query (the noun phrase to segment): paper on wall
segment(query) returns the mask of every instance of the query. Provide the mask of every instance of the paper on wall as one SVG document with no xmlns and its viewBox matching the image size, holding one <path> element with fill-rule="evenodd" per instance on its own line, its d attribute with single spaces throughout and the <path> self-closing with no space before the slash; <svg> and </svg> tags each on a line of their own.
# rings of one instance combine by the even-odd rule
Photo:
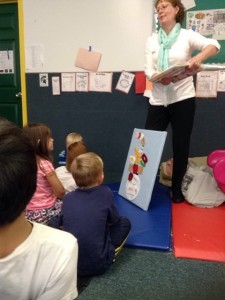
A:
<svg viewBox="0 0 225 300">
<path fill-rule="evenodd" d="M 196 6 L 196 4 L 194 0 L 182 0 L 183 6 L 184 4 L 185 10 L 186 10 L 190 9 Z"/>
<path fill-rule="evenodd" d="M 218 76 L 217 91 L 220 92 L 225 92 L 225 71 L 218 71 Z"/>
<path fill-rule="evenodd" d="M 62 73 L 61 76 L 61 81 L 62 89 L 61 87 L 62 92 L 75 92 L 75 73 Z"/>
<path fill-rule="evenodd" d="M 123 71 L 122 72 L 119 79 L 117 84 L 116 87 L 117 90 L 127 93 L 129 92 L 135 76 L 135 74 L 129 72 Z"/>
<path fill-rule="evenodd" d="M 44 46 L 42 45 L 30 45 L 26 47 L 26 70 L 34 70 L 43 69 L 44 63 Z"/>
<path fill-rule="evenodd" d="M 92 73 L 93 72 L 89 73 L 89 91 L 104 92 L 112 92 L 112 81 L 113 73 L 111 72 L 99 72 L 95 73 L 95 72 Z"/>
<path fill-rule="evenodd" d="M 76 91 L 83 92 L 88 92 L 89 75 L 89 73 L 87 72 L 77 72 L 76 75 Z"/>
<path fill-rule="evenodd" d="M 217 85 L 218 75 L 218 71 L 204 71 L 197 73 L 196 90 L 196 97 L 203 98 L 216 98 L 217 96 Z"/>
<path fill-rule="evenodd" d="M 60 95 L 60 78 L 57 76 L 53 76 L 52 79 L 52 94 L 55 95 Z"/>
<path fill-rule="evenodd" d="M 97 71 L 100 63 L 101 57 L 101 53 L 95 51 L 91 51 L 83 48 L 78 49 L 78 53 L 76 59 L 75 66 L 83 69 L 95 72 Z"/>
</svg>

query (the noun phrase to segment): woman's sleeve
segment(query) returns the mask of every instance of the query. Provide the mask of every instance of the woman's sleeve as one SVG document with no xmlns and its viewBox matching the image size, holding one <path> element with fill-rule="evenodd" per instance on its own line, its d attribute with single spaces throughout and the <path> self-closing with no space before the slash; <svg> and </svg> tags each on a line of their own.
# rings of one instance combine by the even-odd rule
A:
<svg viewBox="0 0 225 300">
<path fill-rule="evenodd" d="M 197 50 L 201 51 L 202 50 L 209 45 L 214 45 L 218 50 L 219 51 L 221 47 L 217 40 L 211 38 L 207 38 L 199 33 L 194 31 L 190 29 L 188 31 L 190 35 L 190 42 L 192 50 Z"/>
<path fill-rule="evenodd" d="M 144 68 L 146 77 L 147 77 L 149 80 L 156 71 L 156 69 L 154 67 L 153 58 L 153 54 L 155 50 L 154 49 L 154 42 L 152 38 L 153 37 L 149 37 L 146 43 L 145 52 L 145 64 Z"/>
</svg>

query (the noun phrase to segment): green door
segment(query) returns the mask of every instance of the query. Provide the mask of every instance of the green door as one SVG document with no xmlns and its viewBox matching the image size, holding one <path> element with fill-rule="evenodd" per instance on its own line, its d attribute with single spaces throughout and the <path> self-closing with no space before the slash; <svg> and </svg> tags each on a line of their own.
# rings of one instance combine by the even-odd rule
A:
<svg viewBox="0 0 225 300">
<path fill-rule="evenodd" d="M 18 18 L 18 12 L 17 3 L 10 4 L 0 4 L 0 115 L 16 123 L 20 126 L 22 126 L 22 113 L 21 84 L 20 71 L 19 48 L 19 41 Z"/>
</svg>

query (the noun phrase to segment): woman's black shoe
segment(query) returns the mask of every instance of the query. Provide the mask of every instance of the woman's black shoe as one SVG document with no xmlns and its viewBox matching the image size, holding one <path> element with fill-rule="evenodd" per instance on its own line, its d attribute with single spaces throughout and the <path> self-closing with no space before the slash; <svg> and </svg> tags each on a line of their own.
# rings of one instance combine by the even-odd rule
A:
<svg viewBox="0 0 225 300">
<path fill-rule="evenodd" d="M 172 202 L 175 203 L 181 203 L 185 201 L 185 199 L 181 191 L 174 191 L 176 192 L 172 192 Z"/>
</svg>

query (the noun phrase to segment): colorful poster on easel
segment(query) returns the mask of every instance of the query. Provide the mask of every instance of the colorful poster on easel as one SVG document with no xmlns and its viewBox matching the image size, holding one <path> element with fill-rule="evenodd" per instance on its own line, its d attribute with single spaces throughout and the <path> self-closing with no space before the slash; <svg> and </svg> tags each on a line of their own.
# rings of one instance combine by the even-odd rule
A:
<svg viewBox="0 0 225 300">
<path fill-rule="evenodd" d="M 148 210 L 154 185 L 158 170 L 167 135 L 167 132 L 163 131 L 155 131 L 135 128 L 132 137 L 124 170 L 123 173 L 119 191 L 118 193 L 125 198 L 141 208 L 146 211 Z"/>
</svg>

